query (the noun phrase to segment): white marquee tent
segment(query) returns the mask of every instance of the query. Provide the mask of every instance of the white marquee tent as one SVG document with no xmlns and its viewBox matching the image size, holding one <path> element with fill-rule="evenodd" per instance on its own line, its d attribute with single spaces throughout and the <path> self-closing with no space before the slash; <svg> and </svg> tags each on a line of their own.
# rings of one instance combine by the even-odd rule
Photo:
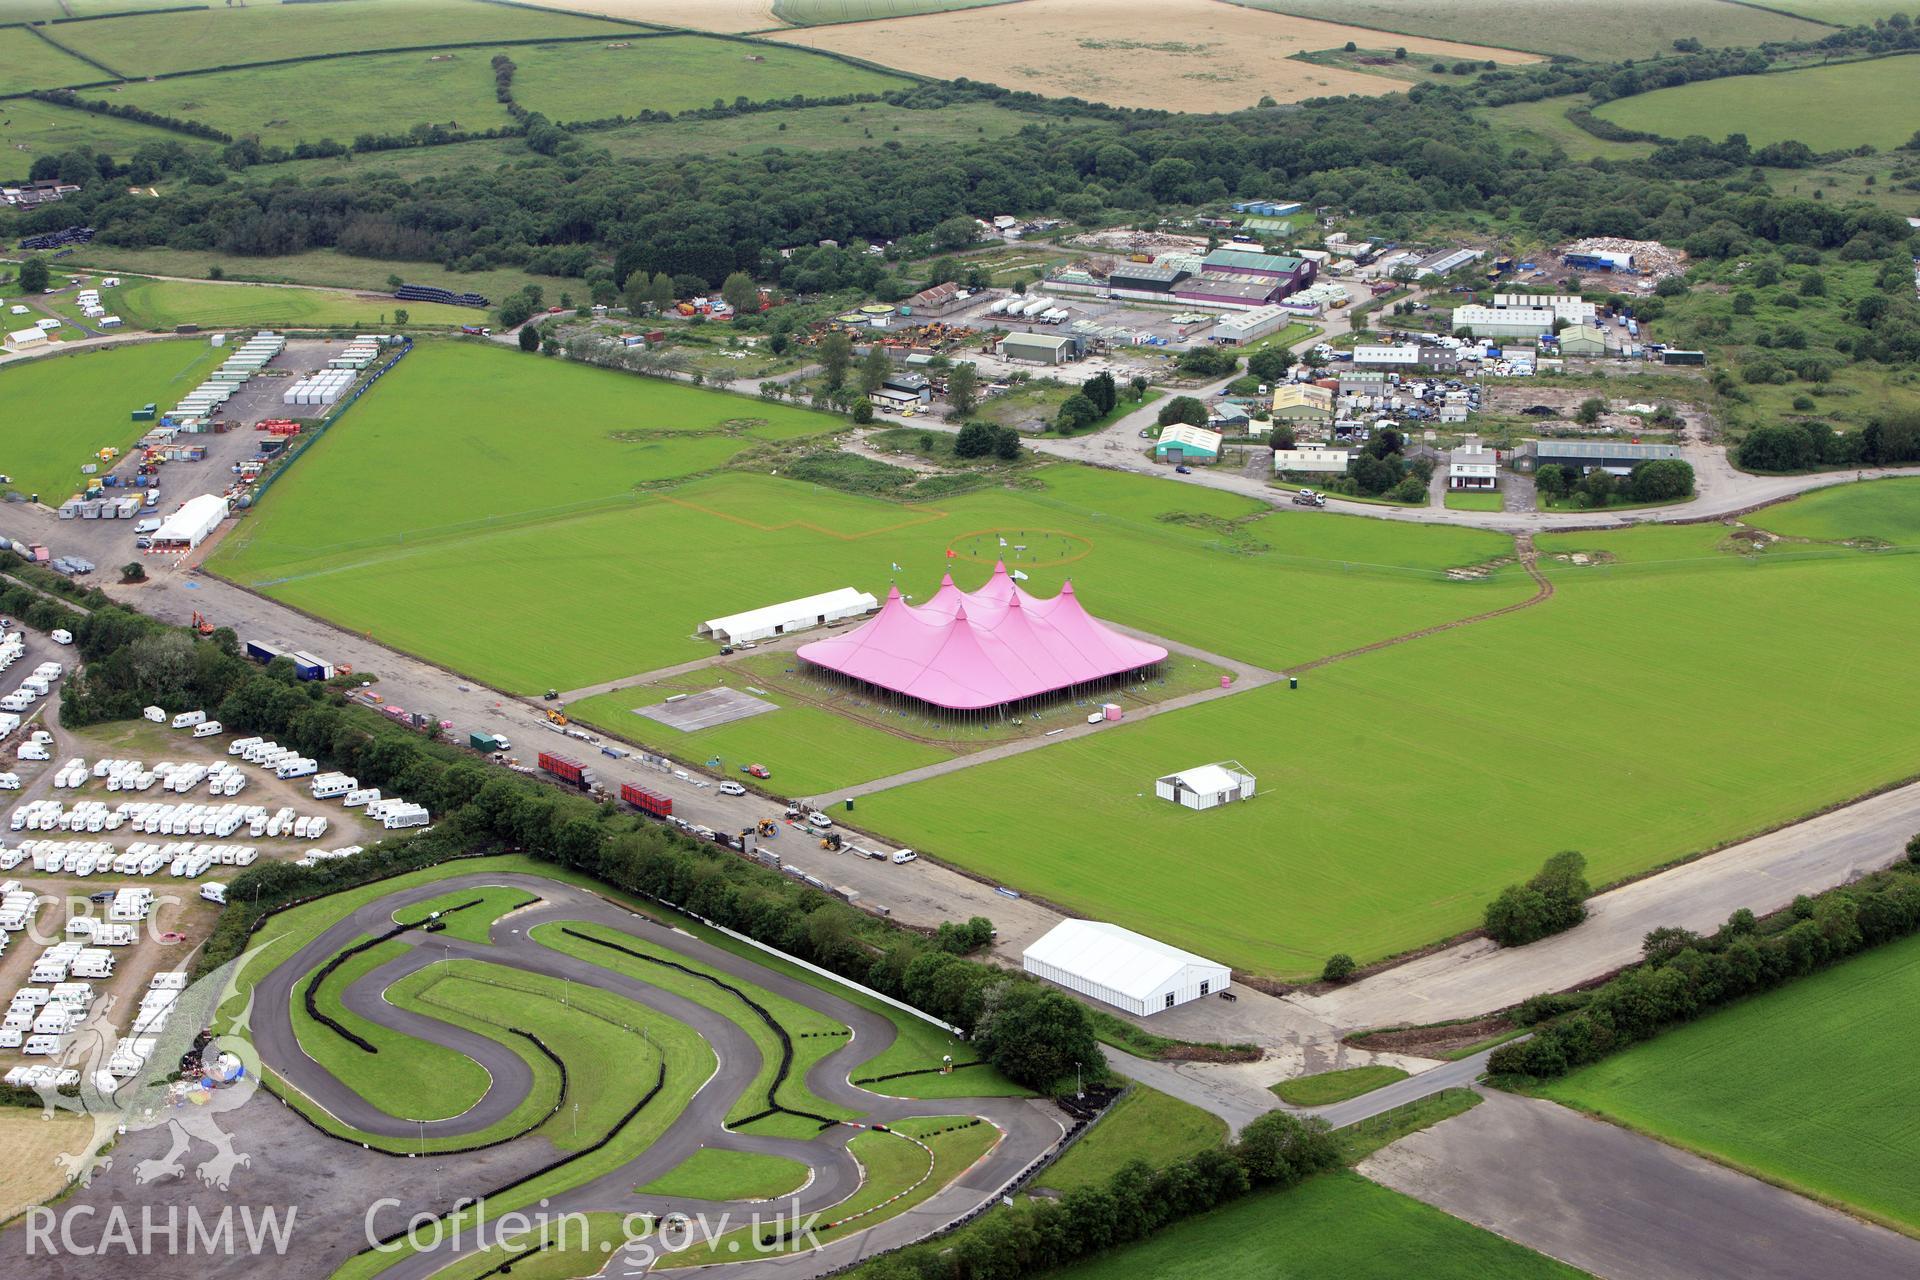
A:
<svg viewBox="0 0 1920 1280">
<path fill-rule="evenodd" d="M 1232 979 L 1228 967 L 1110 923 L 1069 919 L 1053 928 L 1022 953 L 1025 971 L 1134 1014 L 1145 1015 L 1228 989 Z"/>
<path fill-rule="evenodd" d="M 1155 790 L 1158 798 L 1169 800 L 1191 809 L 1204 810 L 1234 801 L 1252 799 L 1256 792 L 1256 778 L 1236 761 L 1221 761 L 1184 770 L 1156 779 Z"/>
<path fill-rule="evenodd" d="M 227 499 L 216 495 L 204 494 L 190 499 L 164 521 L 151 537 L 153 550 L 189 550 L 198 546 L 230 514 Z"/>
<path fill-rule="evenodd" d="M 725 645 L 753 642 L 863 615 L 878 608 L 878 600 L 871 594 L 847 587 L 805 598 L 762 607 L 707 621 L 699 626 L 697 634 Z"/>
</svg>

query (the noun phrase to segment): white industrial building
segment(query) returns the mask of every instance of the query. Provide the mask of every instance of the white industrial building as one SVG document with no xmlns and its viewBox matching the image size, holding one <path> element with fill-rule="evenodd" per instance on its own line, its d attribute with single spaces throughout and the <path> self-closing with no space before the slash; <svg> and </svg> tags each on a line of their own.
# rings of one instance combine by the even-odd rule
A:
<svg viewBox="0 0 1920 1280">
<path fill-rule="evenodd" d="M 190 499 L 165 519 L 151 537 L 151 549 L 156 552 L 173 551 L 189 551 L 199 546 L 230 513 L 227 499 L 218 495 L 204 494 Z"/>
<path fill-rule="evenodd" d="M 1548 308 L 1558 317 L 1572 324 L 1592 324 L 1597 316 L 1597 305 L 1577 295 L 1545 295 L 1518 293 L 1496 293 L 1491 304 L 1499 310 Z"/>
<path fill-rule="evenodd" d="M 1421 349 L 1417 344 L 1403 345 L 1363 345 L 1355 345 L 1352 351 L 1352 361 L 1355 367 L 1383 368 L 1388 367 L 1415 367 L 1421 363 Z"/>
<path fill-rule="evenodd" d="M 1553 332 L 1556 312 L 1550 307 L 1522 307 L 1500 308 L 1477 305 L 1454 307 L 1451 323 L 1453 330 L 1468 329 L 1477 338 L 1508 337 L 1525 337 L 1534 338 Z"/>
<path fill-rule="evenodd" d="M 1348 450 L 1308 446 L 1291 449 L 1274 449 L 1273 469 L 1277 473 L 1291 473 L 1340 476 L 1346 474 L 1353 454 Z"/>
<path fill-rule="evenodd" d="M 1269 305 L 1222 317 L 1211 334 L 1213 341 L 1228 345 L 1242 345 L 1270 335 L 1292 321 L 1294 313 L 1277 305 Z"/>
<path fill-rule="evenodd" d="M 1024 971 L 1136 1015 L 1146 1015 L 1229 989 L 1232 981 L 1228 967 L 1110 923 L 1072 919 L 1061 922 L 1023 952 Z"/>
<path fill-rule="evenodd" d="M 704 622 L 698 628 L 697 635 L 728 645 L 758 641 L 864 615 L 878 608 L 878 602 L 872 594 L 848 587 L 808 597 L 758 608 Z"/>
<path fill-rule="evenodd" d="M 1256 792 L 1256 779 L 1237 761 L 1229 760 L 1202 765 L 1161 777 L 1155 783 L 1156 796 L 1195 810 L 1203 810 L 1253 798 Z"/>
</svg>

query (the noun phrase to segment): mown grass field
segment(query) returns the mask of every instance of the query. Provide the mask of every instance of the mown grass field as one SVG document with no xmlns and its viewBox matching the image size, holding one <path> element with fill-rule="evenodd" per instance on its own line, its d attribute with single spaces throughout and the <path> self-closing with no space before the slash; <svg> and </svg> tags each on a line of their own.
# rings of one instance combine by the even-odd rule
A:
<svg viewBox="0 0 1920 1280">
<path fill-rule="evenodd" d="M 1817 23 L 1726 0 L 1626 0 L 1621 4 L 1552 6 L 1525 0 L 1234 0 L 1251 7 L 1411 36 L 1437 38 L 1600 61 L 1671 54 L 1673 40 L 1691 36 L 1712 47 L 1745 47 L 1770 41 L 1817 40 L 1831 30 Z"/>
<path fill-rule="evenodd" d="M 1746 523 L 1786 537 L 1831 541 L 1869 539 L 1905 548 L 1920 542 L 1920 479 L 1899 478 L 1842 486 L 1816 492 L 1787 504 L 1763 509 L 1744 518 Z"/>
<path fill-rule="evenodd" d="M 1870 144 L 1885 151 L 1907 142 L 1920 125 L 1920 56 L 1908 55 L 1767 74 L 1697 82 L 1614 100 L 1596 108 L 1595 115 L 1623 127 L 1674 137 L 1700 134 L 1717 141 L 1735 132 L 1744 133 L 1755 147 L 1786 140 L 1800 141 L 1819 153 Z"/>
<path fill-rule="evenodd" d="M 101 447 L 128 448 L 152 424 L 131 422 L 130 411 L 148 402 L 168 403 L 189 391 L 219 362 L 204 339 L 128 344 L 106 349 L 44 356 L 0 367 L 0 419 L 9 424 L 0 435 L 0 473 L 12 476 L 10 487 L 25 494 L 37 493 L 51 506 L 81 489 L 84 479 L 80 469 Z"/>
<path fill-rule="evenodd" d="M 861 824 L 998 881 L 1257 972 L 1306 978 L 1337 950 L 1371 961 L 1478 925 L 1485 902 L 1561 848 L 1584 851 L 1594 883 L 1607 883 L 1844 800 L 1910 773 L 1920 729 L 1884 712 L 1920 695 L 1920 670 L 1777 661 L 1780 653 L 1893 653 L 1920 620 L 1920 559 L 1869 552 L 1828 552 L 1819 558 L 1762 557 L 1756 565 L 1717 549 L 1723 530 L 1710 525 L 1540 538 L 1544 553 L 1607 550 L 1621 563 L 1585 569 L 1548 560 L 1558 591 L 1548 603 L 1308 672 L 1295 692 L 1280 684 L 1048 747 L 1043 758 L 1005 759 L 861 799 Z M 1151 781 L 1175 768 L 1235 757 L 1260 779 L 1264 794 L 1249 803 L 1198 813 L 1153 798 Z M 1517 690 L 1494 714 L 1475 692 L 1484 680 Z M 1519 825 L 1490 831 L 1480 818 L 1492 813 L 1528 815 Z M 1818 715 L 1782 716 L 1781 707 L 1819 707 Z"/>
<path fill-rule="evenodd" d="M 500 886 L 483 886 L 475 889 L 456 890 L 436 898 L 408 906 L 395 913 L 395 923 L 419 923 L 427 920 L 436 912 L 444 912 L 444 936 L 484 944 L 489 942 L 492 923 L 504 915 L 537 902 L 537 896 L 523 889 Z"/>
<path fill-rule="evenodd" d="M 632 37 L 635 28 L 578 14 L 464 0 L 357 0 L 352 4 L 216 6 L 190 12 L 146 14 L 64 25 L 56 29 L 61 42 L 131 78 L 309 55 L 458 44 L 465 42 L 581 36 L 605 33 L 611 38 Z"/>
<path fill-rule="evenodd" d="M 468 308 L 421 302 L 401 302 L 389 297 L 369 297 L 344 291 L 239 283 L 162 280 L 128 277 L 112 296 L 111 303 L 129 326 L 165 330 L 186 322 L 208 327 L 329 327 L 386 329 L 395 326 L 397 310 L 408 310 L 408 326 L 453 327 L 485 320 L 484 313 Z"/>
<path fill-rule="evenodd" d="M 705 1147 L 666 1174 L 637 1189 L 637 1193 L 716 1201 L 759 1199 L 772 1199 L 797 1190 L 807 1178 L 809 1168 L 799 1162 L 778 1156 Z"/>
<path fill-rule="evenodd" d="M 1539 1087 L 1538 1092 L 1759 1174 L 1809 1195 L 1841 1204 L 1912 1234 L 1920 1234 L 1920 1191 L 1911 1174 L 1920 1158 L 1920 1131 L 1906 1119 L 1911 1107 L 1906 1067 L 1920 1050 L 1920 1026 L 1911 1015 L 1920 993 L 1920 939 L 1909 938 L 1861 955 L 1781 989 L 1757 996 Z"/>
<path fill-rule="evenodd" d="M 654 110 L 677 112 L 736 100 L 763 101 L 802 95 L 813 98 L 880 92 L 908 86 L 912 81 L 800 50 L 694 36 L 673 36 L 635 40 L 626 48 L 610 48 L 598 43 L 530 46 L 508 50 L 517 66 L 513 89 L 518 102 L 559 122 L 584 121 Z"/>
<path fill-rule="evenodd" d="M 1057 1273 L 1059 1280 L 1129 1280 L 1146 1275 L 1161 1280 L 1215 1280 L 1219 1277 L 1338 1277 L 1342 1280 L 1400 1280 L 1413 1274 L 1431 1280 L 1575 1280 L 1581 1272 L 1347 1171 L 1319 1176 L 1292 1190 L 1252 1196 L 1156 1233 L 1152 1239 Z"/>
<path fill-rule="evenodd" d="M 991 571 L 990 557 L 946 560 L 949 544 L 1056 529 L 1079 541 L 1079 559 L 1031 566 L 1028 589 L 1050 596 L 1069 575 L 1095 614 L 1257 663 L 1283 665 L 1522 599 L 1532 587 L 1514 571 L 1479 584 L 1447 581 L 1444 570 L 1509 554 L 1510 539 L 1470 530 L 1392 530 L 1371 521 L 1276 518 L 1248 499 L 1067 466 L 1036 470 L 1042 489 L 983 491 L 940 503 L 905 506 L 758 475 L 729 475 L 635 493 L 634 486 L 716 468 L 754 440 L 837 429 L 839 422 L 800 409 L 456 344 L 418 349 L 312 451 L 220 549 L 215 568 L 234 579 L 510 689 L 581 688 L 714 652 L 692 634 L 701 620 L 839 585 L 929 593 L 950 563 L 962 587 L 976 587 Z M 526 645 L 526 617 L 568 618 Z M 517 609 L 474 611 L 470 602 L 491 596 L 518 601 Z M 615 431 L 682 432 L 609 440 Z"/>
<path fill-rule="evenodd" d="M 513 123 L 496 97 L 490 59 L 499 49 L 463 48 L 432 54 L 422 51 L 271 66 L 122 85 L 86 93 L 84 97 L 209 125 L 236 137 L 256 136 L 263 145 L 287 147 L 328 138 L 349 145 L 358 134 L 400 134 L 419 122 L 475 132 Z M 597 49 L 590 44 L 555 46 L 560 49 Z M 326 110 L 311 109 L 318 101 L 326 103 Z"/>
<path fill-rule="evenodd" d="M 1040 1176 L 1039 1184 L 1063 1192 L 1086 1186 L 1104 1186 L 1123 1165 L 1138 1159 L 1158 1167 L 1188 1155 L 1224 1144 L 1227 1134 L 1225 1121 L 1193 1105 L 1137 1083 L 1090 1131 Z"/>
<path fill-rule="evenodd" d="M 1297 1106 L 1322 1106 L 1352 1098 L 1406 1078 L 1409 1073 L 1399 1068 L 1383 1065 L 1366 1065 L 1357 1067 L 1328 1071 L 1282 1081 L 1272 1086 L 1270 1090 L 1284 1101 Z"/>
<path fill-rule="evenodd" d="M 1447 509 L 1484 512 L 1493 512 L 1502 511 L 1504 505 L 1502 495 L 1496 492 L 1485 492 L 1458 490 L 1448 490 L 1444 496 L 1444 505 Z"/>
<path fill-rule="evenodd" d="M 51 88 L 96 81 L 105 78 L 98 69 L 54 46 L 28 30 L 18 27 L 0 28 L 0 93 L 11 93 L 33 88 Z M 0 114 L 10 109 L 13 103 L 0 104 Z"/>
</svg>

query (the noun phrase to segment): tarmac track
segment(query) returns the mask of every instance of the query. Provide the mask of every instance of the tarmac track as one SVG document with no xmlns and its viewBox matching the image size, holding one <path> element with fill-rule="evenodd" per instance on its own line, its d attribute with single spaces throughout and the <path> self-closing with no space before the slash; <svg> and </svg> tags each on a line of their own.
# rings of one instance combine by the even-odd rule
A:
<svg viewBox="0 0 1920 1280">
<path fill-rule="evenodd" d="M 510 1115 L 532 1086 L 526 1063 L 506 1045 L 386 1002 L 383 992 L 402 977 L 443 960 L 465 958 L 558 978 L 619 995 L 691 1027 L 714 1049 L 719 1065 L 662 1136 L 633 1161 L 549 1200 L 545 1212 L 730 1214 L 744 1223 L 756 1207 L 637 1195 L 631 1190 L 669 1171 L 703 1147 L 781 1155 L 809 1166 L 813 1179 L 801 1192 L 778 1203 L 803 1215 L 839 1204 L 859 1188 L 861 1173 L 846 1145 L 859 1129 L 842 1123 L 807 1141 L 728 1132 L 724 1119 L 761 1070 L 760 1051 L 739 1024 L 706 1006 L 541 945 L 527 936 L 541 923 L 576 920 L 628 932 L 693 964 L 747 981 L 841 1021 L 853 1038 L 808 1071 L 805 1082 L 818 1097 L 861 1113 L 861 1124 L 919 1116 L 979 1115 L 1002 1131 L 997 1145 L 981 1161 L 916 1209 L 810 1253 L 728 1264 L 724 1274 L 750 1280 L 763 1276 L 810 1277 L 923 1236 L 991 1200 L 1009 1180 L 1065 1136 L 1059 1112 L 1039 1101 L 1001 1098 L 917 1100 L 882 1097 L 851 1085 L 851 1070 L 884 1050 L 898 1033 L 889 1019 L 620 907 L 586 890 L 531 875 L 473 873 L 393 893 L 344 917 L 259 981 L 255 989 L 253 1039 L 264 1065 L 348 1125 L 382 1137 L 447 1137 L 479 1133 Z M 304 1052 L 294 1034 L 290 1012 L 311 972 L 364 935 L 383 934 L 401 908 L 469 888 L 504 886 L 526 889 L 543 900 L 494 922 L 490 946 L 413 930 L 396 936 L 410 950 L 350 983 L 341 996 L 348 1009 L 376 1024 L 468 1055 L 487 1069 L 492 1081 L 481 1101 L 459 1116 L 424 1123 L 378 1110 Z M 382 1276 L 405 1280 L 428 1277 L 474 1246 L 469 1239 L 402 1259 Z M 564 1061 L 566 1046 L 550 1046 Z"/>
</svg>

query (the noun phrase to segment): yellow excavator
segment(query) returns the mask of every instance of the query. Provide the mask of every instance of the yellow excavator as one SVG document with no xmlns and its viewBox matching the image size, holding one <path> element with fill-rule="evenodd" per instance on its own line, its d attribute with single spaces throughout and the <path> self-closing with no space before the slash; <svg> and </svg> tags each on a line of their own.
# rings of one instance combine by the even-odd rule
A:
<svg viewBox="0 0 1920 1280">
<path fill-rule="evenodd" d="M 549 708 L 545 710 L 546 717 L 552 723 L 559 726 L 564 726 L 570 723 L 569 719 L 561 710 Z"/>
</svg>

